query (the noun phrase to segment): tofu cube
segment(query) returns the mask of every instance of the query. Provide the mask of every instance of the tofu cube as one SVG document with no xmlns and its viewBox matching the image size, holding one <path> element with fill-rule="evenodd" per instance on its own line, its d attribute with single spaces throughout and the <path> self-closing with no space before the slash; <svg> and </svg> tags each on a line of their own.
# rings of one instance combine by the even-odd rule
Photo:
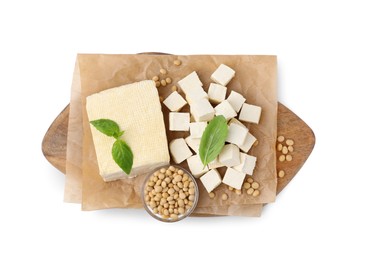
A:
<svg viewBox="0 0 367 260">
<path fill-rule="evenodd" d="M 234 169 L 240 172 L 244 173 L 245 165 L 246 158 L 246 154 L 241 152 L 240 153 L 240 164 L 232 167 Z"/>
<path fill-rule="evenodd" d="M 234 169 L 229 167 L 226 172 L 225 174 L 222 182 L 228 185 L 229 186 L 239 190 L 241 190 L 246 174 L 245 174 Z"/>
<path fill-rule="evenodd" d="M 196 138 L 192 138 L 191 135 L 187 137 L 186 136 L 185 140 L 188 146 L 197 154 L 199 153 L 199 148 L 201 139 Z"/>
<path fill-rule="evenodd" d="M 211 79 L 215 82 L 224 86 L 226 86 L 229 82 L 235 75 L 235 71 L 226 65 L 222 64 L 215 70 L 215 72 L 211 75 Z"/>
<path fill-rule="evenodd" d="M 221 184 L 221 177 L 217 170 L 213 169 L 211 170 L 200 177 L 200 179 L 208 193 L 209 193 L 212 191 Z"/>
<path fill-rule="evenodd" d="M 218 168 L 223 167 L 225 166 L 223 164 L 219 162 L 219 160 L 218 155 L 212 162 L 208 163 L 208 166 L 209 170 Z"/>
<path fill-rule="evenodd" d="M 208 99 L 208 94 L 201 88 L 197 88 L 199 89 L 194 89 L 190 90 L 186 96 L 186 99 L 189 104 L 190 105 L 201 99 Z"/>
<path fill-rule="evenodd" d="M 182 107 L 184 107 L 187 103 L 183 97 L 176 91 L 175 91 L 171 93 L 163 102 L 171 112 L 176 112 L 180 111 Z"/>
<path fill-rule="evenodd" d="M 197 89 L 202 89 L 203 84 L 202 83 L 199 78 L 196 72 L 197 71 L 195 71 L 191 73 L 184 78 L 177 82 L 179 86 L 185 94 L 186 95 L 188 95 L 192 90 Z"/>
<path fill-rule="evenodd" d="M 184 139 L 183 138 L 179 138 L 171 141 L 169 145 L 170 151 L 174 162 L 178 164 L 182 162 L 191 156 L 192 156 L 193 153 L 191 151 L 188 147 Z"/>
<path fill-rule="evenodd" d="M 244 144 L 246 138 L 249 131 L 245 126 L 241 126 L 237 124 L 233 123 L 229 125 L 228 130 L 228 135 L 226 141 L 227 142 L 234 144 L 235 144 L 238 146 L 240 146 Z"/>
<path fill-rule="evenodd" d="M 194 123 L 190 123 L 190 134 L 192 138 L 201 138 L 204 131 L 207 125 L 207 122 L 192 122 Z"/>
<path fill-rule="evenodd" d="M 234 91 L 231 91 L 231 92 L 227 99 L 228 101 L 231 105 L 234 110 L 238 113 L 240 110 L 242 106 L 246 100 L 241 94 Z"/>
<path fill-rule="evenodd" d="M 245 154 L 245 161 L 244 165 L 243 172 L 248 175 L 252 175 L 256 165 L 257 158 L 254 156 L 250 156 L 252 155 Z"/>
<path fill-rule="evenodd" d="M 211 105 L 207 99 L 201 99 L 195 102 L 190 106 L 190 110 L 196 122 L 202 122 L 209 121 L 213 118 L 215 114 L 215 110 L 214 109 Z"/>
<path fill-rule="evenodd" d="M 228 144 L 224 146 L 220 154 L 219 155 L 219 162 L 228 167 L 230 167 L 235 166 L 240 164 L 240 154 L 239 149 L 236 145 L 232 144 Z"/>
<path fill-rule="evenodd" d="M 227 89 L 226 87 L 219 84 L 213 83 L 211 83 L 209 87 L 208 92 L 209 100 L 214 103 L 220 103 L 225 100 Z"/>
<path fill-rule="evenodd" d="M 237 114 L 230 104 L 227 100 L 224 100 L 218 105 L 214 108 L 216 117 L 217 116 L 219 115 L 223 115 L 224 116 L 226 120 L 228 120 L 237 116 Z"/>
<path fill-rule="evenodd" d="M 241 110 L 239 117 L 239 120 L 252 123 L 258 124 L 260 120 L 261 112 L 261 107 L 244 103 Z"/>
<path fill-rule="evenodd" d="M 194 155 L 188 158 L 187 161 L 189 168 L 192 174 L 195 178 L 198 178 L 206 172 L 208 171 L 208 167 L 203 165 L 200 158 L 198 154 L 196 155 Z"/>
<path fill-rule="evenodd" d="M 171 112 L 169 114 L 169 130 L 172 131 L 189 131 L 190 123 L 190 115 L 189 113 Z"/>
<path fill-rule="evenodd" d="M 244 151 L 246 153 L 248 152 L 256 141 L 257 140 L 255 136 L 253 136 L 249 131 L 246 136 L 246 138 L 244 144 L 239 146 L 240 150 Z"/>
</svg>

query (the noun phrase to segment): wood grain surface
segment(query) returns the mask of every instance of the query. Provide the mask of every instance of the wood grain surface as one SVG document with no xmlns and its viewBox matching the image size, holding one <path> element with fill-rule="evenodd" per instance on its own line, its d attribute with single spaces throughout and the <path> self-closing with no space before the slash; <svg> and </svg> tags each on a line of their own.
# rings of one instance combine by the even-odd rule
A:
<svg viewBox="0 0 367 260">
<path fill-rule="evenodd" d="M 286 107 L 280 103 L 278 103 L 278 115 L 277 122 L 278 130 L 278 135 L 283 135 L 285 138 L 294 140 L 294 152 L 291 154 L 294 160 L 290 161 L 281 162 L 277 159 L 277 170 L 284 170 L 286 175 L 282 178 L 278 178 L 277 193 L 278 194 L 288 185 L 306 161 L 312 151 L 315 144 L 315 137 L 313 132 L 309 126 L 294 113 Z M 63 173 L 65 173 L 67 136 L 69 112 L 69 104 L 57 117 L 51 125 L 45 135 L 42 144 L 42 151 L 46 159 L 56 168 Z M 282 154 L 277 151 L 277 158 Z"/>
</svg>

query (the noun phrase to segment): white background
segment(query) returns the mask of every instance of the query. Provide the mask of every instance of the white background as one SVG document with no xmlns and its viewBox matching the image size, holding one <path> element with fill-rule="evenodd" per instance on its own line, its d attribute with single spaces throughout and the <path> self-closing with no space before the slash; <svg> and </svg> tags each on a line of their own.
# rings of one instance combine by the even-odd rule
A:
<svg viewBox="0 0 367 260">
<path fill-rule="evenodd" d="M 144 259 L 158 258 L 183 259 L 203 257 L 207 259 L 306 259 L 339 257 L 353 259 L 366 259 L 366 203 L 367 193 L 366 146 L 366 105 L 367 69 L 366 10 L 361 1 L 223 1 L 99 1 L 32 1 L 0 1 L 0 8 L 0 141 L 1 178 L 0 183 L 0 259 L 121 259 L 129 257 Z M 278 54 L 279 70 L 279 100 L 301 117 L 314 131 L 317 139 L 315 148 L 309 159 L 296 177 L 277 199 L 276 203 L 266 206 L 261 218 L 224 217 L 212 218 L 191 218 L 176 224 L 166 224 L 155 221 L 142 210 L 108 210 L 93 212 L 82 212 L 79 205 L 63 203 L 64 176 L 47 162 L 41 152 L 42 138 L 55 117 L 68 103 L 75 58 L 77 53 L 136 53 L 146 51 L 157 51 L 180 54 Z"/>
</svg>

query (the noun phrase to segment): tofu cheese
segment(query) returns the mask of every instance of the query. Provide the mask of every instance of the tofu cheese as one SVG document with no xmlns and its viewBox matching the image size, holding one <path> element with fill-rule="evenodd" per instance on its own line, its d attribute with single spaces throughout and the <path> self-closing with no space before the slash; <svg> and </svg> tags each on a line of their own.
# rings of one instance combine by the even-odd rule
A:
<svg viewBox="0 0 367 260">
<path fill-rule="evenodd" d="M 134 156 L 133 166 L 130 175 L 125 174 L 112 158 L 111 151 L 114 142 L 114 138 L 108 137 L 93 127 L 91 129 L 100 174 L 104 181 L 111 181 L 141 174 L 151 170 L 162 165 L 168 164 L 170 159 L 164 122 L 159 97 L 154 81 L 147 80 L 110 89 L 88 96 L 86 102 L 86 108 L 89 121 L 105 118 L 110 119 L 116 122 L 124 133 L 122 139 L 130 146 Z"/>
</svg>

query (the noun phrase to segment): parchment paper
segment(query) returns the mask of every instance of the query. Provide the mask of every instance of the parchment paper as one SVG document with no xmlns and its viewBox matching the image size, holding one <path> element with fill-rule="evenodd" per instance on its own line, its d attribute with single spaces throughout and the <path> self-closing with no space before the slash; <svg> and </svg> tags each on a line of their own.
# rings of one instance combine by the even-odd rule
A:
<svg viewBox="0 0 367 260">
<path fill-rule="evenodd" d="M 140 196 L 140 188 L 143 177 L 127 180 L 108 183 L 104 183 L 98 174 L 93 145 L 90 134 L 89 127 L 85 111 L 85 97 L 93 93 L 109 88 L 149 78 L 159 73 L 161 66 L 169 71 L 169 75 L 173 80 L 173 84 L 186 75 L 196 69 L 206 89 L 210 82 L 210 76 L 220 63 L 225 63 L 236 70 L 236 77 L 229 83 L 228 87 L 245 95 L 248 103 L 259 105 L 263 108 L 262 118 L 259 125 L 248 125 L 249 129 L 260 141 L 260 145 L 252 149 L 250 153 L 258 157 L 258 163 L 253 177 L 260 183 L 261 196 L 254 198 L 245 194 L 239 196 L 232 192 L 228 191 L 224 185 L 216 190 L 218 195 L 225 191 L 231 198 L 225 202 L 221 201 L 219 195 L 214 200 L 210 200 L 199 181 L 201 194 L 197 212 L 205 214 L 232 215 L 260 215 L 262 204 L 274 201 L 276 188 L 275 157 L 276 121 L 277 110 L 276 87 L 276 56 L 178 56 L 182 61 L 182 65 L 178 67 L 173 65 L 173 61 L 177 56 L 153 55 L 78 55 L 80 69 L 82 106 L 84 118 L 84 144 L 78 146 L 83 148 L 83 209 L 88 210 L 115 207 L 141 207 Z M 74 188 L 79 185 L 73 193 L 74 202 L 80 202 L 80 166 L 78 170 L 67 171 L 67 179 L 73 180 Z M 170 139 L 188 135 L 187 133 L 173 132 L 167 131 Z M 170 87 L 160 87 L 159 90 L 162 96 L 166 97 L 170 92 Z M 69 197 L 70 189 L 65 188 L 65 198 Z M 168 110 L 163 106 L 163 113 L 168 116 Z M 166 124 L 168 127 L 168 121 L 166 116 Z M 249 206 L 245 204 L 258 204 Z M 78 96 L 76 91 L 73 95 Z"/>
</svg>

